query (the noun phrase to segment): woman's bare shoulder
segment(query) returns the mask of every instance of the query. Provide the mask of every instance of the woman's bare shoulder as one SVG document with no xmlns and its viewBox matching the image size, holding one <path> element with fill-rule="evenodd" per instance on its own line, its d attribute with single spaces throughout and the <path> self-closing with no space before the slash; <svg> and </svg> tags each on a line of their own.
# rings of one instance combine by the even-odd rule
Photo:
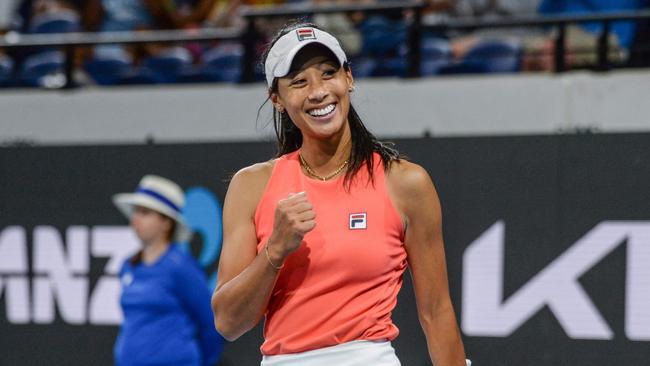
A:
<svg viewBox="0 0 650 366">
<path fill-rule="evenodd" d="M 427 188 L 432 185 L 431 179 L 427 171 L 422 166 L 404 159 L 390 161 L 392 162 L 387 172 L 387 176 L 388 184 L 397 192 L 408 194 L 410 192 L 419 191 Z"/>
<path fill-rule="evenodd" d="M 270 177 L 274 166 L 277 159 L 272 159 L 267 161 L 254 164 L 243 168 L 238 171 L 233 177 L 233 179 L 237 178 L 246 180 L 251 179 L 257 179 L 265 177 Z"/>
<path fill-rule="evenodd" d="M 394 161 L 387 173 L 387 186 L 389 194 L 395 206 L 401 215 L 406 227 L 410 227 L 415 222 L 423 222 L 428 217 L 431 212 L 439 212 L 440 209 L 438 197 L 435 187 L 427 171 L 420 165 L 401 159 L 398 161 Z M 438 213 L 434 217 L 441 217 Z"/>
<path fill-rule="evenodd" d="M 234 187 L 243 186 L 246 190 L 264 188 L 270 177 L 277 159 L 273 159 L 268 161 L 257 163 L 243 168 L 234 174 L 231 180 L 229 189 Z"/>
</svg>

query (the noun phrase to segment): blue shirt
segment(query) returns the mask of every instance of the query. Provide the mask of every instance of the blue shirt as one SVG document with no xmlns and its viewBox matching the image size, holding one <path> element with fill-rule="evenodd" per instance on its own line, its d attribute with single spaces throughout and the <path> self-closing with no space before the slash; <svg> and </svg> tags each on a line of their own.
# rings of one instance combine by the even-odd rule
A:
<svg viewBox="0 0 650 366">
<path fill-rule="evenodd" d="M 104 13 L 104 18 L 101 27 L 101 31 L 131 31 L 140 26 L 149 27 L 153 26 L 153 18 L 148 9 L 142 0 L 101 0 Z"/>
<path fill-rule="evenodd" d="M 211 295 L 204 273 L 192 257 L 180 250 L 176 245 L 172 244 L 169 248 L 155 263 L 147 264 L 139 263 L 133 266 L 128 260 L 124 263 L 119 275 L 122 283 L 122 293 L 120 301 L 124 315 L 124 320 L 114 348 L 115 364 L 121 366 L 150 365 L 171 365 L 180 366 L 213 365 L 221 353 L 223 345 L 223 339 L 215 330 L 210 303 Z"/>
<path fill-rule="evenodd" d="M 603 12 L 611 12 L 637 10 L 642 9 L 645 5 L 645 0 L 543 0 L 540 5 L 539 11 L 543 14 L 585 14 Z M 635 22 L 627 21 L 621 21 L 611 23 L 611 30 L 617 37 L 621 46 L 626 48 L 630 46 L 634 40 L 636 28 Z M 580 23 L 586 30 L 597 34 L 602 31 L 602 23 Z"/>
</svg>

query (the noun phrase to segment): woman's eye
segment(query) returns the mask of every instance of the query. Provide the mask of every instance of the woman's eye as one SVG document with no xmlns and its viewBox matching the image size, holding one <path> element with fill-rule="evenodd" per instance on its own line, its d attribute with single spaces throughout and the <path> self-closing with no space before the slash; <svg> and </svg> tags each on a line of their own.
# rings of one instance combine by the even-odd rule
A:
<svg viewBox="0 0 650 366">
<path fill-rule="evenodd" d="M 335 70 L 325 70 L 323 73 L 324 76 L 333 76 L 335 74 Z"/>
<path fill-rule="evenodd" d="M 305 80 L 303 79 L 295 79 L 297 80 L 293 80 L 290 84 L 292 86 L 299 86 L 304 84 L 305 82 Z"/>
</svg>

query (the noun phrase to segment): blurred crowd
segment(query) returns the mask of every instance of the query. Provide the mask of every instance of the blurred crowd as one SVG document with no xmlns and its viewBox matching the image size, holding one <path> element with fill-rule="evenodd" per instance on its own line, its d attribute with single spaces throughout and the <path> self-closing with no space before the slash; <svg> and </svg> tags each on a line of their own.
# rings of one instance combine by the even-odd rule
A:
<svg viewBox="0 0 650 366">
<path fill-rule="evenodd" d="M 244 27 L 245 21 L 240 15 L 240 7 L 270 7 L 289 4 L 380 4 L 382 0 L 85 0 L 1 0 L 0 5 L 0 34 L 15 33 L 54 33 L 84 31 L 100 32 L 168 29 L 192 29 L 204 27 Z M 118 45 L 102 46 L 79 50 L 75 58 L 76 65 L 85 72 L 87 81 L 103 84 L 190 81 L 236 81 L 239 77 L 239 62 L 244 51 L 238 42 L 214 42 L 209 44 L 156 45 L 127 47 Z M 424 75 L 552 70 L 556 28 L 505 28 L 447 32 L 443 34 L 424 32 L 422 42 L 422 63 L 420 72 Z M 315 15 L 309 20 L 337 34 L 353 63 L 353 69 L 358 76 L 404 76 L 407 71 L 407 29 L 412 14 L 407 11 L 392 14 L 368 15 L 363 12 Z M 495 20 L 521 15 L 588 14 L 602 12 L 639 10 L 650 7 L 648 0 L 428 0 L 422 22 L 431 24 L 453 18 L 469 18 Z M 19 80 L 24 83 L 42 85 L 45 76 L 56 70 L 63 56 L 59 50 L 0 50 L 0 80 Z M 648 65 L 648 26 L 646 21 L 634 22 L 613 22 L 609 40 L 610 49 L 609 60 L 617 64 Z M 596 23 L 570 25 L 567 29 L 567 47 L 566 62 L 569 68 L 595 64 L 597 58 L 596 47 L 603 25 Z M 286 19 L 256 19 L 256 27 L 261 32 L 260 47 Z M 634 52 L 639 48 L 647 52 Z"/>
</svg>

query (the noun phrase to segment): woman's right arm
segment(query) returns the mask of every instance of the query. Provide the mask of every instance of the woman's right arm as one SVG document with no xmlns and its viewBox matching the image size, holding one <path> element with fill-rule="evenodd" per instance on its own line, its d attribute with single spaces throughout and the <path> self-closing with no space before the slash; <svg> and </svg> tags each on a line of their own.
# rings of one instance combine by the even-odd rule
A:
<svg viewBox="0 0 650 366">
<path fill-rule="evenodd" d="M 211 303 L 216 327 L 220 334 L 229 341 L 233 341 L 254 327 L 264 315 L 265 311 L 279 272 L 274 266 L 280 267 L 286 256 L 298 248 L 304 234 L 315 226 L 313 210 L 303 194 L 291 195 L 287 198 L 279 201 L 276 209 L 273 232 L 267 244 L 269 259 L 264 249 L 257 254 L 257 239 L 254 222 L 255 211 L 269 178 L 272 167 L 270 163 L 262 163 L 242 170 L 233 177 L 227 192 L 223 212 L 223 227 L 224 237 L 219 266 L 217 290 L 212 295 Z"/>
</svg>

